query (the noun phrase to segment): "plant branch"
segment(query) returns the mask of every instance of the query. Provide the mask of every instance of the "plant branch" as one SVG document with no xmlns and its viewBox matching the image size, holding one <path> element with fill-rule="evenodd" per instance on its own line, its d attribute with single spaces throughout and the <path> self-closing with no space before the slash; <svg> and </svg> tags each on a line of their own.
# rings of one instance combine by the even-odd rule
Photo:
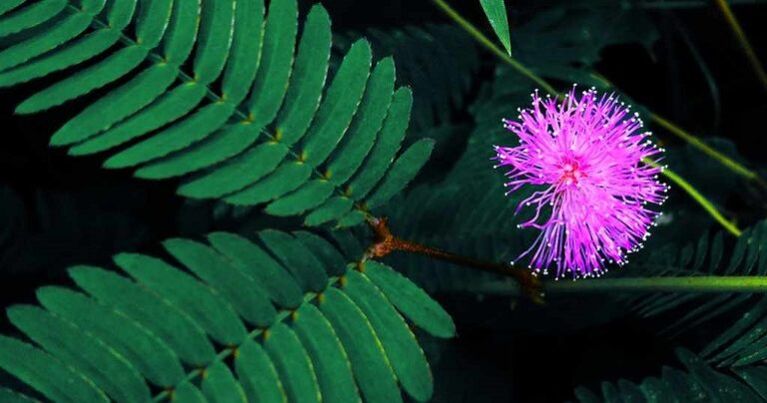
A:
<svg viewBox="0 0 767 403">
<path fill-rule="evenodd" d="M 705 143 L 701 139 L 686 131 L 674 123 L 656 113 L 649 111 L 649 117 L 652 121 L 665 129 L 672 134 L 687 142 L 705 154 L 714 159 L 735 173 L 742 176 L 747 179 L 752 181 L 764 189 L 767 189 L 767 183 L 755 172 L 751 170 Z M 618 88 L 605 77 L 595 72 L 591 75 L 612 88 Z"/>
<path fill-rule="evenodd" d="M 506 63 L 553 95 L 559 97 L 563 95 L 544 79 L 515 59 L 505 53 L 472 24 L 464 18 L 447 3 L 443 0 L 432 0 L 434 4 L 478 42 Z M 761 184 L 765 184 L 758 175 L 710 147 L 700 140 L 667 120 L 651 112 L 650 118 L 657 123 L 734 171 Z M 697 202 L 718 222 L 731 233 L 737 236 L 741 233 L 738 228 L 723 217 L 710 202 L 691 185 L 671 170 L 665 169 L 662 173 L 682 188 Z M 601 76 L 594 74 L 595 78 L 601 79 L 607 84 L 614 87 L 611 83 Z"/>
<path fill-rule="evenodd" d="M 599 293 L 603 292 L 618 293 L 652 293 L 656 292 L 697 293 L 767 293 L 767 276 L 688 276 L 683 277 L 627 278 L 611 278 L 585 279 L 576 281 L 550 280 L 543 282 L 543 288 L 547 295 L 581 293 Z M 472 292 L 493 295 L 515 296 L 522 294 L 517 284 L 506 282 L 485 282 L 472 287 Z"/>
<path fill-rule="evenodd" d="M 726 0 L 715 0 L 715 2 L 730 27 L 743 50 L 751 66 L 765 90 L 767 90 L 767 74 L 764 69 L 740 24 L 731 9 Z"/>
<path fill-rule="evenodd" d="M 386 256 L 392 252 L 399 251 L 424 255 L 431 258 L 509 277 L 514 280 L 517 285 L 517 289 L 537 303 L 543 303 L 543 294 L 540 279 L 527 270 L 519 269 L 506 264 L 482 261 L 467 257 L 458 255 L 435 248 L 399 238 L 393 235 L 388 227 L 387 218 L 379 218 L 369 217 L 368 222 L 376 237 L 375 242 L 369 249 L 367 253 L 370 257 L 380 258 Z"/>
<path fill-rule="evenodd" d="M 735 224 L 722 215 L 712 203 L 701 194 L 688 182 L 683 178 L 665 166 L 662 171 L 666 177 L 681 188 L 705 210 L 710 214 L 712 218 L 733 235 L 737 237 L 741 236 L 742 232 Z M 656 165 L 653 161 L 645 160 L 645 162 L 651 165 Z"/>
</svg>

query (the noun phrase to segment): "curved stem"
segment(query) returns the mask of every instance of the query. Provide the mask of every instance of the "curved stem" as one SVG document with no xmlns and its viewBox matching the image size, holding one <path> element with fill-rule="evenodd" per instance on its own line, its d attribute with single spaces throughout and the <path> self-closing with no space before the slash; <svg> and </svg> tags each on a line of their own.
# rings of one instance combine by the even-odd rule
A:
<svg viewBox="0 0 767 403">
<path fill-rule="evenodd" d="M 726 0 L 715 0 L 716 4 L 722 13 L 725 19 L 732 30 L 734 35 L 745 53 L 751 66 L 765 90 L 767 90 L 767 73 L 764 69 L 741 26 L 731 9 Z"/>
<path fill-rule="evenodd" d="M 687 142 L 691 145 L 710 157 L 714 159 L 735 173 L 744 177 L 752 181 L 764 189 L 767 189 L 767 183 L 755 172 L 751 170 L 705 143 L 699 138 L 691 134 L 667 119 L 653 112 L 649 112 L 649 117 L 652 121 L 665 129 L 672 134 Z M 591 76 L 600 80 L 607 85 L 617 89 L 617 87 L 605 77 L 595 72 Z"/>
<path fill-rule="evenodd" d="M 604 292 L 617 293 L 650 293 L 659 292 L 692 293 L 767 293 L 767 276 L 689 276 L 683 277 L 627 278 L 610 278 L 586 279 L 575 281 L 544 281 L 543 285 L 546 295 L 551 295 L 577 293 L 600 293 Z M 507 282 L 488 282 L 479 284 L 472 288 L 472 292 L 493 295 L 516 296 L 521 294 L 518 284 Z"/>
<path fill-rule="evenodd" d="M 562 96 L 552 85 L 515 59 L 509 56 L 498 47 L 480 31 L 443 0 L 432 0 L 435 5 L 460 26 L 477 41 L 509 65 L 553 95 Z M 674 133 L 723 163 L 729 168 L 738 167 L 737 173 L 747 172 L 750 179 L 759 178 L 756 174 L 741 166 L 736 162 L 710 148 L 698 139 L 659 116 L 651 113 L 651 118 Z M 721 215 L 711 203 L 690 184 L 670 170 L 666 169 L 662 173 L 682 188 L 697 202 L 718 222 L 732 234 L 739 236 L 741 231 Z M 602 78 L 606 83 L 611 85 L 608 81 Z M 705 149 L 700 146 L 705 146 Z"/>
<path fill-rule="evenodd" d="M 386 256 L 392 252 L 399 251 L 424 255 L 430 258 L 505 276 L 514 280 L 521 291 L 533 301 L 537 303 L 543 303 L 543 296 L 540 280 L 529 271 L 513 267 L 509 265 L 492 262 L 483 261 L 455 254 L 436 248 L 400 238 L 393 235 L 388 227 L 388 222 L 386 218 L 368 217 L 368 223 L 375 235 L 375 243 L 369 248 L 367 253 L 368 257 L 379 258 Z"/>
<path fill-rule="evenodd" d="M 510 56 L 499 48 L 471 23 L 464 18 L 448 4 L 443 0 L 432 0 L 443 12 L 460 26 L 476 40 L 486 48 L 529 79 L 533 81 L 551 94 L 559 94 L 557 90 L 541 77 L 537 75 L 515 59 Z"/>
<path fill-rule="evenodd" d="M 665 167 L 662 172 L 670 180 L 681 188 L 702 207 L 721 225 L 729 232 L 738 238 L 743 233 L 735 224 L 731 222 L 719 212 L 713 204 L 701 194 L 687 181 L 673 171 Z"/>
</svg>

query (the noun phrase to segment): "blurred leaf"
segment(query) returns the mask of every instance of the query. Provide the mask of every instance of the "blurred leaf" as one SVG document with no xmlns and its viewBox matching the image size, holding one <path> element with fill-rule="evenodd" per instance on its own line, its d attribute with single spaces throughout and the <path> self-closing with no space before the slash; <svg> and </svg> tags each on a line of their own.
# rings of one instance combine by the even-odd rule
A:
<svg viewBox="0 0 767 403">
<path fill-rule="evenodd" d="M 480 0 L 483 9 L 495 33 L 505 49 L 510 57 L 511 55 L 511 49 L 509 27 L 506 9 L 504 0 Z"/>
</svg>

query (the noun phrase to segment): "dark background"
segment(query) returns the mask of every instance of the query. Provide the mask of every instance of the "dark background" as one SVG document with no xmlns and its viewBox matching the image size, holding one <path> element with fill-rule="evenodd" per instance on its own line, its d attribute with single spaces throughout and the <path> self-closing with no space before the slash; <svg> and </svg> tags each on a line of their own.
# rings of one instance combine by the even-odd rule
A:
<svg viewBox="0 0 767 403">
<path fill-rule="evenodd" d="M 234 226 L 232 222 L 215 222 L 208 219 L 209 205 L 189 205 L 174 194 L 174 185 L 133 179 L 129 172 L 98 169 L 103 157 L 69 158 L 64 150 L 47 147 L 50 134 L 91 99 L 87 98 L 41 114 L 19 117 L 12 113 L 18 103 L 56 77 L 0 92 L 0 192 L 3 200 L 0 215 L 0 300 L 3 306 L 34 301 L 34 289 L 48 283 L 66 283 L 65 268 L 74 263 L 100 263 L 117 251 L 150 249 L 165 237 L 197 233 Z M 543 308 L 499 298 L 484 299 L 440 296 L 448 311 L 456 315 L 459 337 L 438 349 L 442 352 L 434 363 L 438 401 L 561 401 L 573 398 L 572 389 L 581 384 L 597 390 L 600 381 L 624 378 L 637 381 L 659 373 L 661 365 L 673 361 L 672 350 L 681 340 L 667 340 L 657 335 L 655 324 L 628 316 L 602 324 L 590 317 L 589 307 L 604 301 L 553 301 Z M 675 10 L 655 10 L 650 13 L 662 36 L 649 53 L 638 45 L 612 46 L 604 49 L 596 69 L 637 100 L 695 133 L 733 139 L 742 155 L 757 164 L 767 163 L 766 92 L 758 82 L 718 10 L 711 4 Z M 373 27 L 388 29 L 431 22 L 450 22 L 427 0 L 370 1 L 328 0 L 323 2 L 333 19 L 335 32 Z M 746 4 L 733 7 L 759 55 L 767 55 L 767 4 Z M 483 81 L 491 79 L 497 60 L 481 50 L 481 66 L 468 97 L 469 104 Z M 537 11 L 534 1 L 509 1 L 512 29 Z M 469 19 L 487 31 L 487 25 L 476 1 L 460 0 L 454 5 Z M 581 319 L 597 323 L 567 329 L 567 325 Z M 2 333 L 14 332 L 4 316 L 0 321 Z M 464 111 L 456 110 L 454 120 L 471 120 Z M 489 332 L 488 321 L 496 324 Z"/>
</svg>

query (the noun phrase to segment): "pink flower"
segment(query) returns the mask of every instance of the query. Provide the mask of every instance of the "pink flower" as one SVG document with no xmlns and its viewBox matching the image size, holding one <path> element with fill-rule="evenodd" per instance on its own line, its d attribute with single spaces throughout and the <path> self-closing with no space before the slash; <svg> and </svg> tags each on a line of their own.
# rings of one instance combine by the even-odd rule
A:
<svg viewBox="0 0 767 403">
<path fill-rule="evenodd" d="M 657 180 L 662 168 L 659 163 L 662 151 L 649 140 L 650 132 L 642 131 L 642 120 L 613 95 L 598 95 L 594 89 L 583 91 L 579 99 L 574 88 L 560 103 L 549 97 L 541 99 L 536 91 L 532 96 L 532 108 L 521 110 L 516 121 L 504 120 L 505 127 L 519 136 L 519 145 L 512 147 L 495 146 L 497 167 L 508 167 L 507 195 L 531 184 L 534 191 L 517 206 L 517 213 L 529 205 L 534 209 L 532 217 L 519 224 L 519 228 L 531 227 L 541 231 L 536 240 L 517 260 L 530 255 L 530 268 L 536 273 L 546 273 L 554 266 L 557 279 L 569 272 L 574 278 L 599 276 L 604 273 L 606 263 L 626 264 L 626 254 L 641 248 L 658 213 L 649 207 L 662 205 L 666 198 L 667 186 Z"/>
</svg>

